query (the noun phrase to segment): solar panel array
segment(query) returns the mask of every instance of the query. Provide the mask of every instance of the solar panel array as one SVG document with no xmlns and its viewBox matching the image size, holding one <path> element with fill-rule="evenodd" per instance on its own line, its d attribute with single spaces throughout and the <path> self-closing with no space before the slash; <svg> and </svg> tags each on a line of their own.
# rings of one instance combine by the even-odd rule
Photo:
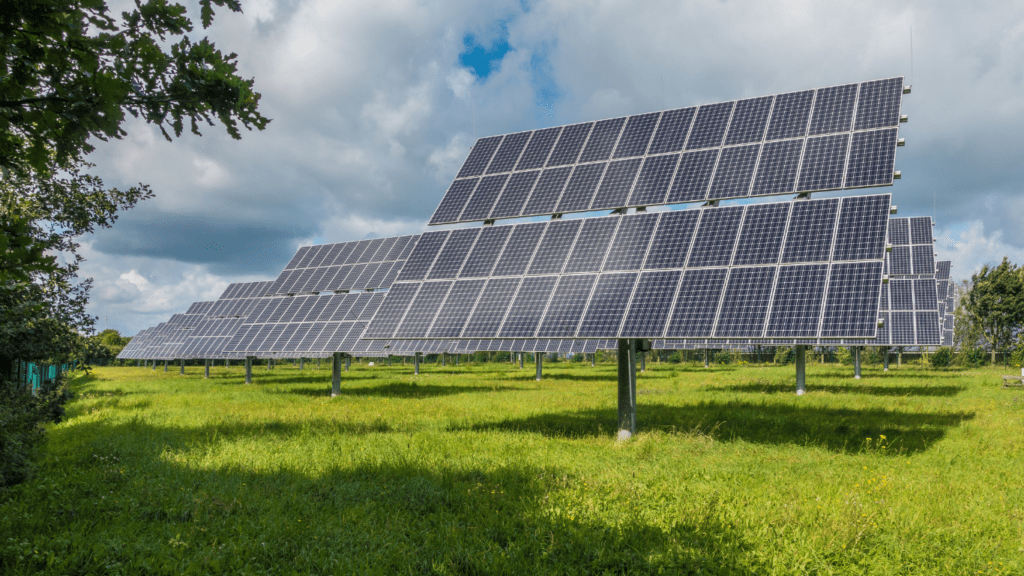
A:
<svg viewBox="0 0 1024 576">
<path fill-rule="evenodd" d="M 205 312 L 212 306 L 214 302 L 198 302 L 192 304 L 185 314 L 175 314 L 166 323 L 162 323 L 155 327 L 142 331 L 133 338 L 117 357 L 122 359 L 141 359 L 170 360 L 184 358 L 181 354 L 193 331 L 205 318 Z"/>
<path fill-rule="evenodd" d="M 364 336 L 373 339 L 666 338 L 875 337 L 890 196 L 879 195 L 699 209 L 439 231 L 424 234 Z"/>
<path fill-rule="evenodd" d="M 889 227 L 888 240 L 892 247 L 892 251 L 886 255 L 886 273 L 891 276 L 910 277 L 934 277 L 936 272 L 932 221 L 930 217 L 916 217 L 912 218 L 892 218 Z"/>
<path fill-rule="evenodd" d="M 603 120 L 479 139 L 430 220 L 431 225 L 576 212 L 889 185 L 893 182 L 903 88 L 903 77 L 880 80 Z"/>
<path fill-rule="evenodd" d="M 950 275 L 951 261 L 938 261 L 936 267 L 936 288 L 939 307 L 939 315 L 941 323 L 941 346 L 953 346 L 954 319 L 955 305 L 954 299 L 955 287 Z"/>
<path fill-rule="evenodd" d="M 401 236 L 304 247 L 300 248 L 279 276 L 268 289 L 267 294 L 290 294 L 383 289 L 390 287 L 416 243 L 417 236 Z"/>
</svg>

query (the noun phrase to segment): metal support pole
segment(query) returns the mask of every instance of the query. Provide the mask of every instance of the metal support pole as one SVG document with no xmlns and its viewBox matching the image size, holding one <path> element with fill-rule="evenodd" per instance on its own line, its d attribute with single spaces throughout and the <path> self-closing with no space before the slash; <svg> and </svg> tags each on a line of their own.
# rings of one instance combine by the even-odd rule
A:
<svg viewBox="0 0 1024 576">
<path fill-rule="evenodd" d="M 805 377 L 805 345 L 796 345 L 795 350 L 796 378 L 796 393 L 798 396 L 804 394 L 806 390 Z"/>
<path fill-rule="evenodd" d="M 345 358 L 345 367 L 344 369 L 347 373 L 350 369 L 351 363 L 351 356 L 346 355 Z"/>
<path fill-rule="evenodd" d="M 887 372 L 889 368 L 889 350 L 886 346 L 882 348 L 883 360 L 883 372 Z"/>
<path fill-rule="evenodd" d="M 519 354 L 518 352 L 519 360 L 519 369 L 523 369 L 524 367 L 524 353 L 520 352 Z"/>
<path fill-rule="evenodd" d="M 619 441 L 629 439 L 636 431 L 636 339 L 618 339 L 618 437 Z"/>
<path fill-rule="evenodd" d="M 300 357 L 299 360 L 299 369 L 301 372 L 304 368 L 304 358 Z"/>
<path fill-rule="evenodd" d="M 454 365 L 457 366 L 459 365 L 459 354 L 455 354 L 454 357 Z"/>
<path fill-rule="evenodd" d="M 245 384 L 252 384 L 252 368 L 253 360 L 256 358 L 252 356 L 245 356 Z"/>
<path fill-rule="evenodd" d="M 541 381 L 542 377 L 543 353 L 535 353 L 536 373 L 536 381 Z"/>
<path fill-rule="evenodd" d="M 332 397 L 337 397 L 340 393 L 341 369 L 341 357 L 342 353 L 338 352 L 334 352 L 332 356 Z"/>
<path fill-rule="evenodd" d="M 139 359 L 137 362 L 137 367 L 141 367 L 142 363 L 141 359 L 140 361 Z"/>
<path fill-rule="evenodd" d="M 180 374 L 183 375 L 184 375 L 185 372 L 184 367 L 184 359 L 181 359 L 180 362 Z"/>
<path fill-rule="evenodd" d="M 168 370 L 168 362 L 166 359 L 164 362 L 164 372 L 166 373 Z"/>
<path fill-rule="evenodd" d="M 592 367 L 596 366 L 595 365 L 596 352 L 590 354 L 590 362 Z"/>
<path fill-rule="evenodd" d="M 645 372 L 646 367 L 646 363 L 645 361 L 646 357 L 646 353 L 644 352 L 640 352 L 640 372 Z"/>
<path fill-rule="evenodd" d="M 415 353 L 413 358 L 414 366 L 414 374 L 417 375 L 419 374 L 419 352 Z"/>
<path fill-rule="evenodd" d="M 211 363 L 209 359 L 205 359 L 207 360 L 204 360 L 204 378 L 209 378 L 210 369 L 210 365 Z"/>
<path fill-rule="evenodd" d="M 230 365 L 230 359 L 225 359 L 225 367 L 229 367 Z"/>
<path fill-rule="evenodd" d="M 860 351 L 861 347 L 857 346 L 854 349 L 854 373 L 855 371 L 854 379 L 861 379 L 861 372 Z"/>
<path fill-rule="evenodd" d="M 704 367 L 707 368 L 709 367 L 709 354 L 707 349 L 705 349 L 704 352 Z"/>
</svg>

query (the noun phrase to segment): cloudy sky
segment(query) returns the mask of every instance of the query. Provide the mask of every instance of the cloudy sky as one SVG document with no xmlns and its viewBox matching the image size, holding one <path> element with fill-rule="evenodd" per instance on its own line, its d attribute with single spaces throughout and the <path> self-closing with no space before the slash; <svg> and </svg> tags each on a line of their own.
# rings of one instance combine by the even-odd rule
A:
<svg viewBox="0 0 1024 576">
<path fill-rule="evenodd" d="M 150 183 L 157 197 L 122 215 L 115 228 L 83 238 L 84 275 L 96 278 L 90 312 L 99 317 L 98 328 L 111 327 L 130 335 L 185 309 L 193 301 L 215 299 L 230 282 L 274 279 L 298 246 L 421 232 L 477 137 L 651 111 L 901 75 L 914 87 L 902 106 L 910 120 L 899 133 L 908 143 L 896 156 L 903 177 L 891 188 L 900 216 L 935 216 L 939 259 L 954 260 L 953 275 L 959 279 L 1005 256 L 1024 264 L 1024 20 L 1024 2 L 883 1 L 827 2 L 780 0 L 760 3 L 707 0 L 584 1 L 242 0 L 244 15 L 221 11 L 207 34 L 224 50 L 237 52 L 241 75 L 255 78 L 263 114 L 273 120 L 265 131 L 244 133 L 241 142 L 230 139 L 220 127 L 167 143 L 151 125 L 129 121 L 125 140 L 100 144 L 90 159 L 109 186 Z M 183 2 L 196 20 L 195 3 Z"/>
</svg>

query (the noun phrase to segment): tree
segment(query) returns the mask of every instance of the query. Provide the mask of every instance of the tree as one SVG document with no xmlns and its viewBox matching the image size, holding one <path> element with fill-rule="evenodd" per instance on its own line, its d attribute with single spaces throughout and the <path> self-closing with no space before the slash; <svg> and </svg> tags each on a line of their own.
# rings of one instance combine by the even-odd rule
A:
<svg viewBox="0 0 1024 576">
<path fill-rule="evenodd" d="M 1000 265 L 994 267 L 984 266 L 980 272 L 972 276 L 970 289 L 963 300 L 964 307 L 979 328 L 980 335 L 990 347 L 992 365 L 996 363 L 996 351 L 1006 352 L 1018 333 L 1024 326 L 1024 272 L 1005 258 Z"/>
</svg>

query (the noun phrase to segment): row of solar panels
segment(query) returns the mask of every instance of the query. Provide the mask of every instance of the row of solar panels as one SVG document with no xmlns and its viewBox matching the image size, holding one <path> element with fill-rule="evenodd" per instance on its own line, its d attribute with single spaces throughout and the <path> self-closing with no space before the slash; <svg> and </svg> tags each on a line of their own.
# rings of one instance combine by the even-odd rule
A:
<svg viewBox="0 0 1024 576">
<path fill-rule="evenodd" d="M 887 185 L 892 183 L 904 78 L 897 78 L 721 103 L 484 138 L 478 140 L 430 221 L 431 225 L 560 213 Z"/>
</svg>

